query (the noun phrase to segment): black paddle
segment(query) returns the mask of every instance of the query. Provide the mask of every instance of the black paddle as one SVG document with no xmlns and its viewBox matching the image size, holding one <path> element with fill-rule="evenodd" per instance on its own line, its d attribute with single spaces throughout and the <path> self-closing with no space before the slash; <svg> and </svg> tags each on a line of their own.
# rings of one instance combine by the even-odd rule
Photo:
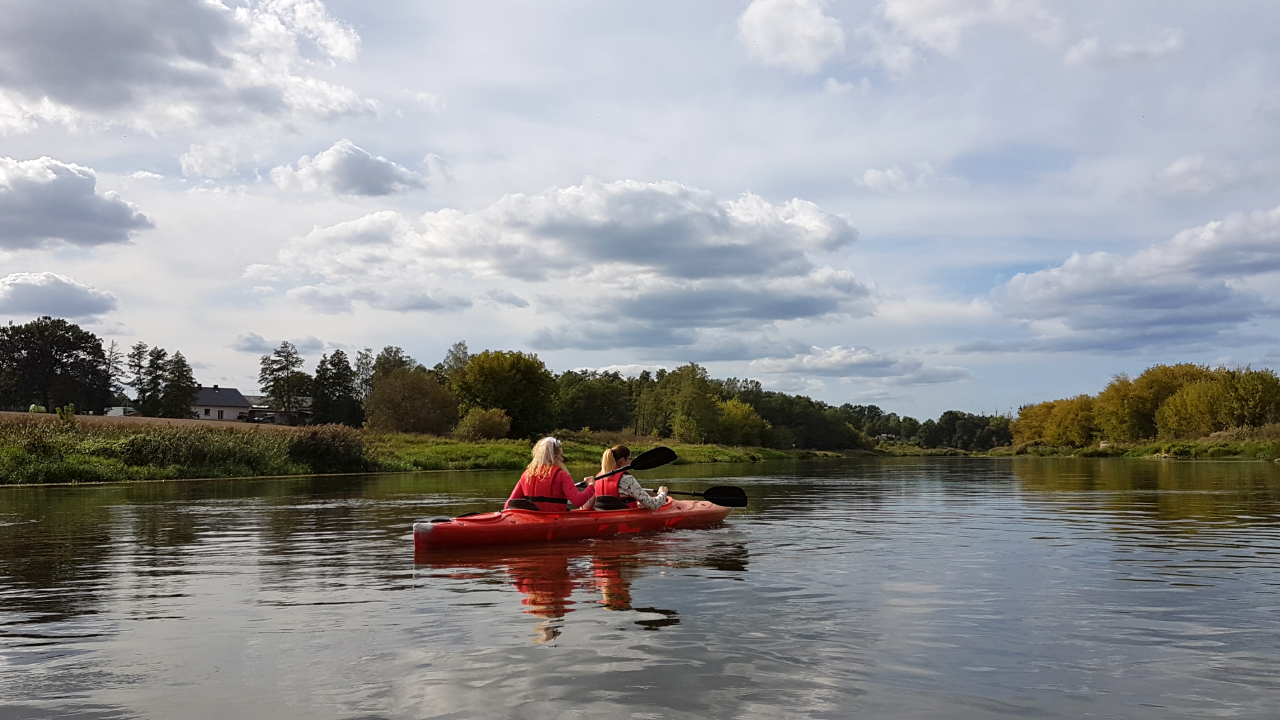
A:
<svg viewBox="0 0 1280 720">
<path fill-rule="evenodd" d="M 674 451 L 667 447 L 659 446 L 637 456 L 627 465 L 609 472 L 596 475 L 593 479 L 597 480 L 617 474 L 634 470 L 637 471 L 655 468 L 675 461 L 678 457 Z M 585 482 L 580 482 L 575 485 L 580 489 L 585 488 Z"/>
<path fill-rule="evenodd" d="M 701 497 L 710 502 L 725 507 L 739 508 L 747 506 L 748 499 L 744 490 L 738 487 L 730 486 L 717 486 L 708 489 L 703 492 L 694 492 L 668 491 L 668 495 L 677 495 Z"/>
</svg>

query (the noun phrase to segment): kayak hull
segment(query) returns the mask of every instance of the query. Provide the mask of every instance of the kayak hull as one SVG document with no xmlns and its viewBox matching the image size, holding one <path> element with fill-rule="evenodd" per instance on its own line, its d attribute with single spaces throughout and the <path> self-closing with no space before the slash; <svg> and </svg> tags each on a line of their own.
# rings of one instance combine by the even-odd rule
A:
<svg viewBox="0 0 1280 720">
<path fill-rule="evenodd" d="M 659 530 L 701 528 L 712 526 L 724 520 L 732 510 L 706 501 L 686 501 L 672 500 L 658 510 L 636 509 L 609 511 L 591 511 L 541 512 L 518 509 L 472 515 L 443 521 L 414 523 L 415 552 L 419 553 L 439 548 L 488 546 L 582 539 L 648 532 Z"/>
</svg>

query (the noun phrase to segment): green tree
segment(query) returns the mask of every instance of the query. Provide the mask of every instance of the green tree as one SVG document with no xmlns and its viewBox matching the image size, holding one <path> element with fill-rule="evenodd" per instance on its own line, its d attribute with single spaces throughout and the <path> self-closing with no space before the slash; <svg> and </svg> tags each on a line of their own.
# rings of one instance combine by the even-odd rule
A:
<svg viewBox="0 0 1280 720">
<path fill-rule="evenodd" d="M 364 412 L 358 388 L 356 371 L 352 367 L 346 354 L 340 349 L 335 349 L 331 355 L 323 355 L 317 365 L 312 385 L 312 424 L 337 423 L 360 428 L 364 422 Z"/>
<path fill-rule="evenodd" d="M 718 402 L 718 440 L 721 444 L 740 446 L 760 446 L 764 445 L 772 426 L 760 416 L 752 406 L 736 398 Z"/>
<path fill-rule="evenodd" d="M 159 399 L 157 416 L 169 418 L 190 418 L 193 413 L 193 407 L 198 395 L 197 385 L 190 365 L 181 352 L 176 351 L 168 361 L 164 369 L 164 382 Z"/>
<path fill-rule="evenodd" d="M 465 408 L 502 409 L 511 419 L 511 435 L 515 437 L 527 437 L 550 430 L 554 423 L 555 378 L 536 355 L 523 353 L 487 350 L 470 358 L 465 369 L 455 380 L 455 386 Z"/>
<path fill-rule="evenodd" d="M 669 412 L 658 391 L 660 379 L 656 380 L 648 370 L 641 372 L 639 376 L 629 380 L 631 402 L 633 409 L 631 426 L 638 435 L 664 436 L 669 434 L 670 421 Z M 659 371 L 664 377 L 666 371 Z"/>
<path fill-rule="evenodd" d="M 449 386 L 453 385 L 454 379 L 462 373 L 470 359 L 470 354 L 465 341 L 459 341 L 451 346 L 442 362 L 438 363 L 433 369 L 441 382 Z"/>
<path fill-rule="evenodd" d="M 397 346 L 385 346 L 372 363 L 372 380 L 387 376 L 398 369 L 415 369 L 420 365 L 401 348 Z"/>
<path fill-rule="evenodd" d="M 141 386 L 138 390 L 138 401 L 135 408 L 140 415 L 151 417 L 159 417 L 161 410 L 164 386 L 166 381 L 169 364 L 169 356 L 167 350 L 157 346 L 146 351 Z"/>
<path fill-rule="evenodd" d="M 302 371 L 303 360 L 294 345 L 287 341 L 282 341 L 281 345 L 270 355 L 261 356 L 259 382 L 262 390 L 281 412 L 287 416 L 291 424 L 296 423 L 298 413 L 303 399 L 310 391 L 311 377 Z"/>
<path fill-rule="evenodd" d="M 111 377 L 101 340 L 91 333 L 65 320 L 45 316 L 22 325 L 9 324 L 0 328 L 0 379 L 3 383 L 1 403 L 24 406 L 35 400 L 46 408 L 71 404 L 90 410 L 102 411 L 109 405 L 111 396 Z"/>
<path fill-rule="evenodd" d="M 667 407 L 667 415 L 670 419 L 670 433 L 676 440 L 687 443 L 716 442 L 719 414 L 717 403 L 719 399 L 718 387 L 712 384 L 706 369 L 695 363 L 689 363 L 666 374 L 658 383 L 658 395 Z"/>
<path fill-rule="evenodd" d="M 385 432 L 402 432 L 446 435 L 458 420 L 458 404 L 456 396 L 434 378 L 433 374 L 420 367 L 415 368 L 399 367 L 387 374 L 375 378 L 372 390 L 365 404 L 366 424 L 370 429 Z"/>
<path fill-rule="evenodd" d="M 872 445 L 865 435 L 847 421 L 839 409 L 805 396 L 792 396 L 781 392 L 765 391 L 753 404 L 758 413 L 773 426 L 772 436 L 777 439 L 778 447 L 795 447 L 832 450 L 870 447 Z"/>
<path fill-rule="evenodd" d="M 588 427 L 596 430 L 616 431 L 631 425 L 632 417 L 631 387 L 617 372 L 602 373 L 597 371 L 567 371 L 556 378 L 556 391 L 554 406 L 557 426 L 574 430 Z"/>
</svg>

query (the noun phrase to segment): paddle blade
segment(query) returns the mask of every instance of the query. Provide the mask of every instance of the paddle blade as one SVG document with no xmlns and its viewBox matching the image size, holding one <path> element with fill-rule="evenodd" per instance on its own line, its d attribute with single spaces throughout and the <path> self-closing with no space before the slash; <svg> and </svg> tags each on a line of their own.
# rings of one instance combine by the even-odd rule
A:
<svg viewBox="0 0 1280 720">
<path fill-rule="evenodd" d="M 655 468 L 675 461 L 678 457 L 674 451 L 667 447 L 660 446 L 640 454 L 633 459 L 629 466 L 628 470 L 645 470 Z"/>
<path fill-rule="evenodd" d="M 737 508 L 746 507 L 748 500 L 746 493 L 742 488 L 731 486 L 716 486 L 706 490 L 701 494 L 706 500 L 720 506 Z"/>
</svg>

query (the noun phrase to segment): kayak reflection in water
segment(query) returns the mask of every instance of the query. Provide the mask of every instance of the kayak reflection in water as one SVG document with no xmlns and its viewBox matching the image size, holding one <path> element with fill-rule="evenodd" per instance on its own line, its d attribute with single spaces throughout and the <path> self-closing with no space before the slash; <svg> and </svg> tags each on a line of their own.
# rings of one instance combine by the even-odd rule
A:
<svg viewBox="0 0 1280 720">
<path fill-rule="evenodd" d="M 659 488 L 657 497 L 650 496 L 635 477 L 625 472 L 598 479 L 588 477 L 583 480 L 589 484 L 593 482 L 595 496 L 584 505 L 584 509 L 606 510 L 629 509 L 641 507 L 651 510 L 656 510 L 666 505 L 668 489 L 664 486 Z M 603 451 L 600 474 L 610 473 L 619 468 L 630 465 L 632 457 L 630 449 L 622 444 Z"/>
<path fill-rule="evenodd" d="M 546 437 L 536 443 L 531 452 L 532 459 L 508 499 L 506 507 L 550 511 L 566 511 L 568 502 L 580 507 L 594 497 L 593 481 L 589 480 L 586 490 L 580 492 L 575 486 L 571 476 L 565 467 L 562 446 L 559 440 L 553 437 Z"/>
</svg>

